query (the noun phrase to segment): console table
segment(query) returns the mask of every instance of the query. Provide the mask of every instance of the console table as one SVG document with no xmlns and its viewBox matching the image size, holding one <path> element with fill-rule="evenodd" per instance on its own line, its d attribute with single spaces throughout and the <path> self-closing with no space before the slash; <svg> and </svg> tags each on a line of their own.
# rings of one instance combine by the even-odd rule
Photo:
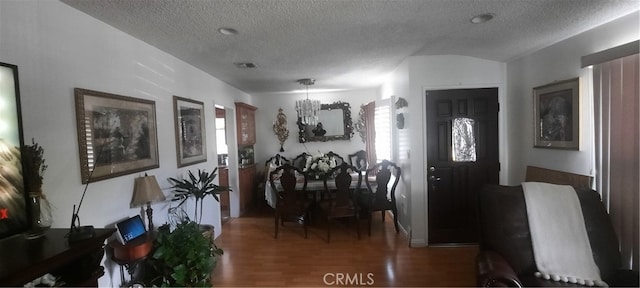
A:
<svg viewBox="0 0 640 288">
<path fill-rule="evenodd" d="M 30 239 L 25 239 L 23 235 L 16 235 L 0 240 L 0 286 L 21 286 L 47 273 L 51 273 L 67 286 L 97 286 L 97 281 L 104 273 L 104 267 L 100 266 L 104 253 L 105 240 L 117 229 L 107 228 L 105 229 L 95 229 L 95 237 L 77 242 L 70 245 L 65 237 L 69 229 L 49 229 L 42 238 Z"/>
</svg>

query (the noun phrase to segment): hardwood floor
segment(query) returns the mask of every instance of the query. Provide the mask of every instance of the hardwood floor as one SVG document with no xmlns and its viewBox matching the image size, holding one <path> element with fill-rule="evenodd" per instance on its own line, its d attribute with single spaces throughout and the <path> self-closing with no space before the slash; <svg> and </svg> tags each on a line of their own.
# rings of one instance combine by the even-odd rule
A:
<svg viewBox="0 0 640 288">
<path fill-rule="evenodd" d="M 437 247 L 408 248 L 408 241 L 402 233 L 396 234 L 391 217 L 387 216 L 383 224 L 379 213 L 374 215 L 371 237 L 367 236 L 366 220 L 361 220 L 362 239 L 358 240 L 353 222 L 334 222 L 332 227 L 330 244 L 326 240 L 326 224 L 322 222 L 310 226 L 308 239 L 304 238 L 302 226 L 295 223 L 285 222 L 285 226 L 280 229 L 278 239 L 274 238 L 273 211 L 264 207 L 259 213 L 231 220 L 224 224 L 222 235 L 216 239 L 216 244 L 224 250 L 224 255 L 220 257 L 212 277 L 212 283 L 214 287 L 233 286 L 258 287 L 273 286 L 396 286 L 439 286 L 475 286 L 474 258 L 478 250 L 477 246 Z"/>
</svg>

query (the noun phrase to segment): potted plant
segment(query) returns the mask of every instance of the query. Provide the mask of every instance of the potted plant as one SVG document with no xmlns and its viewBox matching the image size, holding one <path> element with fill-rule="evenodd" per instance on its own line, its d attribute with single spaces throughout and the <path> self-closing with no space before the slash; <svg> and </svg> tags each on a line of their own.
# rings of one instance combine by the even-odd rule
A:
<svg viewBox="0 0 640 288">
<path fill-rule="evenodd" d="M 232 191 L 229 187 L 220 186 L 213 183 L 213 181 L 217 175 L 217 166 L 211 173 L 198 169 L 197 176 L 192 173 L 192 171 L 188 171 L 188 179 L 181 179 L 171 178 L 167 179 L 173 184 L 174 194 L 172 201 L 180 201 L 178 205 L 179 208 L 186 200 L 192 197 L 195 198 L 194 220 L 199 224 L 201 224 L 203 208 L 203 199 L 210 195 L 217 201 L 219 202 L 218 194 L 224 191 Z"/>
<path fill-rule="evenodd" d="M 53 219 L 51 213 L 51 207 L 42 190 L 43 178 L 45 172 L 48 166 L 45 163 L 43 146 L 41 146 L 32 139 L 32 145 L 23 145 L 21 151 L 25 189 L 29 196 L 31 219 L 31 227 L 27 234 L 27 238 L 34 238 L 42 236 L 44 232 L 52 225 Z"/>
<path fill-rule="evenodd" d="M 147 263 L 150 270 L 147 277 L 149 277 L 146 284 L 150 285 L 168 287 L 200 287 L 211 286 L 210 281 L 211 274 L 217 261 L 217 257 L 223 254 L 223 251 L 214 244 L 212 239 L 203 235 L 198 224 L 193 221 L 186 220 L 177 224 L 173 231 L 170 231 L 170 225 L 166 224 L 159 227 L 155 241 L 152 256 Z"/>
</svg>

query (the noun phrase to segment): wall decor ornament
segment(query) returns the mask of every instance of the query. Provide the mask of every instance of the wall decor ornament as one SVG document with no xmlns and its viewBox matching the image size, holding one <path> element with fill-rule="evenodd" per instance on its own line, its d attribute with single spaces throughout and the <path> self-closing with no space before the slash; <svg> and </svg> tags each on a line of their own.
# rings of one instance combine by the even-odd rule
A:
<svg viewBox="0 0 640 288">
<path fill-rule="evenodd" d="M 395 104 L 396 108 L 396 109 L 400 109 L 406 107 L 408 107 L 408 103 L 407 100 L 399 96 Z"/>
<path fill-rule="evenodd" d="M 281 147 L 280 148 L 279 152 L 283 152 L 285 151 L 283 147 L 284 143 L 288 138 L 289 134 L 289 131 L 287 127 L 287 116 L 283 113 L 283 109 L 279 107 L 278 112 L 278 113 L 276 117 L 276 120 L 273 125 L 273 130 L 277 136 Z"/>
<path fill-rule="evenodd" d="M 173 100 L 176 144 L 177 166 L 182 167 L 207 161 L 205 118 L 204 111 L 204 103 L 199 101 L 184 98 L 177 96 L 173 96 Z"/>
<path fill-rule="evenodd" d="M 360 109 L 357 122 L 354 125 L 356 130 L 359 134 L 363 143 L 366 143 L 366 127 L 365 106 L 363 103 L 360 107 Z"/>
<path fill-rule="evenodd" d="M 79 88 L 74 88 L 81 175 L 82 184 L 129 174 L 159 167 L 156 112 L 154 101 L 147 100 Z"/>
<path fill-rule="evenodd" d="M 580 99 L 579 92 L 580 82 L 579 78 L 567 79 L 569 80 L 558 81 L 533 88 L 534 118 L 534 147 L 541 148 L 579 150 L 580 135 L 579 130 L 580 108 Z"/>
</svg>

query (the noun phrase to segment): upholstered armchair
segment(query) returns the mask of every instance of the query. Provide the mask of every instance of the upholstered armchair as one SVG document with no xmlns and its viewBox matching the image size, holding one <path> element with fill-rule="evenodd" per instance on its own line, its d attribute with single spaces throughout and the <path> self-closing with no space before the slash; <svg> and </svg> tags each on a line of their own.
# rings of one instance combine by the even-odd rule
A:
<svg viewBox="0 0 640 288">
<path fill-rule="evenodd" d="M 523 190 L 521 186 L 505 186 L 491 185 L 485 187 L 479 195 L 481 236 L 479 253 L 476 260 L 477 278 L 477 286 L 488 287 L 506 286 L 511 287 L 546 286 L 559 286 L 568 287 L 581 285 L 547 280 L 535 277 L 536 267 L 533 253 Z M 618 241 L 610 219 L 601 201 L 598 193 L 590 189 L 576 188 L 587 232 L 595 263 L 599 269 L 601 278 L 611 287 L 630 286 L 638 287 L 639 277 L 637 272 L 621 269 L 621 258 L 618 248 Z"/>
</svg>

